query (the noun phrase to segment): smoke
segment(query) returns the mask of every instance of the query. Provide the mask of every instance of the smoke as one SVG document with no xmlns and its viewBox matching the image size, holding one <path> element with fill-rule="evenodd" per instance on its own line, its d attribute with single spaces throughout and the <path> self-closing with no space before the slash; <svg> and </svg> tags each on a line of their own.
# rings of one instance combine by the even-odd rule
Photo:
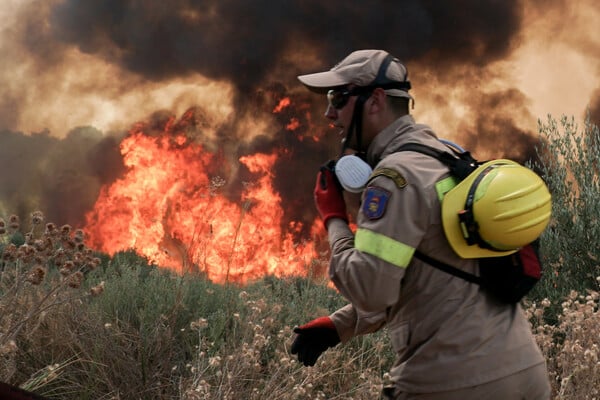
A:
<svg viewBox="0 0 600 400">
<path fill-rule="evenodd" d="M 303 89 L 295 76 L 329 68 L 356 48 L 384 48 L 407 63 L 417 102 L 414 112 L 419 122 L 431 124 L 440 136 L 458 141 L 480 158 L 509 157 L 523 161 L 533 155 L 535 117 L 525 83 L 512 80 L 515 56 L 534 33 L 543 39 L 566 23 L 562 16 L 572 2 L 557 0 L 540 7 L 529 1 L 508 0 L 503 2 L 411 0 L 399 2 L 394 0 L 327 2 L 312 0 L 269 1 L 209 0 L 200 1 L 74 0 L 22 0 L 17 8 L 14 14 L 3 17 L 7 21 L 0 47 L 7 61 L 0 68 L 0 130 L 3 170 L 13 172 L 2 177 L 1 204 L 10 213 L 40 208 L 57 221 L 80 225 L 102 186 L 111 182 L 124 170 L 117 146 L 129 127 L 143 119 L 159 130 L 191 108 L 199 120 L 193 134 L 206 148 L 221 154 L 224 161 L 234 166 L 239 156 L 260 151 L 281 153 L 275 167 L 275 188 L 280 191 L 289 220 L 309 221 L 313 216 L 311 189 L 317 167 L 338 153 L 339 137 L 328 130 L 326 120 L 321 118 L 325 100 Z M 594 37 L 577 43 L 578 34 L 561 29 L 561 35 L 572 48 L 599 57 L 598 42 Z M 246 170 L 233 168 L 226 170 L 233 185 L 251 178 Z M 291 105 L 273 113 L 282 98 L 291 98 Z M 592 115 L 598 115 L 597 94 L 592 102 Z M 47 128 L 51 132 L 29 134 Z"/>
<path fill-rule="evenodd" d="M 321 66 L 330 66 L 355 48 L 384 48 L 409 62 L 427 56 L 430 61 L 445 66 L 470 64 L 481 66 L 506 55 L 519 28 L 521 19 L 519 1 L 490 2 L 483 4 L 475 0 L 464 1 L 458 6 L 451 2 L 427 1 L 375 1 L 366 6 L 364 2 L 354 1 L 333 4 L 314 0 L 297 0 L 284 2 L 224 0 L 193 2 L 186 0 L 140 2 L 132 0 L 67 0 L 58 5 L 51 13 L 51 33 L 55 41 L 76 46 L 83 52 L 96 55 L 155 81 L 196 72 L 213 79 L 225 79 L 233 83 L 242 92 L 260 87 L 273 78 L 274 71 L 289 51 L 313 51 L 321 62 Z M 298 62 L 274 78 L 290 83 L 305 66 Z"/>
<path fill-rule="evenodd" d="M 105 136 L 93 127 L 73 129 L 64 139 L 53 138 L 46 132 L 36 133 L 29 135 L 8 131 L 0 132 L 0 168 L 3 172 L 0 176 L 0 207 L 3 215 L 15 213 L 23 218 L 35 210 L 42 210 L 48 219 L 57 223 L 68 223 L 81 226 L 85 211 L 92 208 L 102 185 L 114 181 L 124 170 L 118 147 L 118 142 L 115 136 Z"/>
</svg>

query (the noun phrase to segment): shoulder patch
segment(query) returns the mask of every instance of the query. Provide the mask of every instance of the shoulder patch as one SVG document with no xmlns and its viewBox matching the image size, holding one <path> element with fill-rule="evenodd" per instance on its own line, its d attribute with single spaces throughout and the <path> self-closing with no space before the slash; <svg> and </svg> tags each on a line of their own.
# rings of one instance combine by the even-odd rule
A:
<svg viewBox="0 0 600 400">
<path fill-rule="evenodd" d="M 366 189 L 362 209 L 364 215 L 369 219 L 373 220 L 381 218 L 384 214 L 389 200 L 391 196 L 391 192 L 379 187 L 373 186 Z"/>
<path fill-rule="evenodd" d="M 406 179 L 397 171 L 393 169 L 389 168 L 376 168 L 373 172 L 369 178 L 369 181 L 379 176 L 384 176 L 392 179 L 398 188 L 404 188 L 407 184 Z"/>
</svg>

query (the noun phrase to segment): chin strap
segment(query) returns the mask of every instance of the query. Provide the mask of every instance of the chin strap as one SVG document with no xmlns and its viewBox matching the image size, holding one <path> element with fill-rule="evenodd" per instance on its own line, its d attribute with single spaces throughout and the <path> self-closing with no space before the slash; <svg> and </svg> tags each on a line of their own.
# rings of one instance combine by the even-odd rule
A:
<svg viewBox="0 0 600 400">
<path fill-rule="evenodd" d="M 366 159 L 366 153 L 362 147 L 362 120 L 364 105 L 366 101 L 371 94 L 370 90 L 369 92 L 359 95 L 355 103 L 351 123 L 348 129 L 346 137 L 343 142 L 340 156 L 344 156 L 354 133 L 356 136 L 357 149 L 356 155 L 363 159 Z"/>
<path fill-rule="evenodd" d="M 343 142 L 340 157 L 344 155 L 347 149 L 353 134 L 355 132 L 356 136 L 357 150 L 356 155 L 366 162 L 366 152 L 362 147 L 362 120 L 364 105 L 367 100 L 371 95 L 374 89 L 379 87 L 385 90 L 390 89 L 397 89 L 407 91 L 411 89 L 410 81 L 408 81 L 408 71 L 403 82 L 393 81 L 386 77 L 386 72 L 389 66 L 394 59 L 392 55 L 388 54 L 381 64 L 376 77 L 369 86 L 354 89 L 359 91 L 359 95 L 355 104 L 352 119 L 346 137 Z"/>
</svg>

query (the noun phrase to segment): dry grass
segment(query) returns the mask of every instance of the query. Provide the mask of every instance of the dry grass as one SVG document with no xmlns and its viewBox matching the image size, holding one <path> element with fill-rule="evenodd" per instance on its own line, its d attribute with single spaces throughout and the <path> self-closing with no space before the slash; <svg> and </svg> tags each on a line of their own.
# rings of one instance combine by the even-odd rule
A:
<svg viewBox="0 0 600 400">
<path fill-rule="evenodd" d="M 20 258 L 4 263 L 1 304 L 3 318 L 0 374 L 4 380 L 55 399 L 308 399 L 372 399 L 378 397 L 394 357 L 385 331 L 359 338 L 344 346 L 339 346 L 326 352 L 312 369 L 301 366 L 289 352 L 294 325 L 336 309 L 345 301 L 324 283 L 301 279 L 284 279 L 269 278 L 246 287 L 214 285 L 199 276 L 180 277 L 147 265 L 137 256 L 126 254 L 104 262 L 92 272 L 97 276 L 91 279 L 90 270 L 84 273 L 86 280 L 106 281 L 103 296 L 93 297 L 83 281 L 77 289 L 69 286 L 69 277 L 77 271 L 84 272 L 83 264 L 68 275 L 60 275 L 60 266 L 49 260 L 48 272 L 40 283 L 28 281 L 32 266 Z M 547 300 L 527 303 L 526 307 L 538 342 L 547 358 L 555 399 L 577 400 L 598 398 L 600 367 L 598 356 L 600 317 L 598 291 L 590 291 L 583 295 L 574 292 L 559 305 Z M 16 277 L 20 276 L 21 287 L 16 291 Z"/>
<path fill-rule="evenodd" d="M 289 353 L 293 326 L 331 312 L 346 302 L 324 282 L 303 278 L 280 279 L 269 277 L 244 287 L 214 284 L 199 275 L 178 276 L 147 264 L 145 260 L 131 252 L 119 253 L 111 258 L 101 255 L 102 262 L 85 246 L 82 232 L 44 222 L 41 213 L 33 213 L 25 231 L 16 215 L 0 222 L 0 379 L 54 399 L 346 399 L 377 399 L 394 356 L 385 331 L 366 336 L 327 351 L 312 369 L 301 366 Z M 600 136 L 596 127 L 587 134 L 588 142 L 571 151 L 566 133 L 558 132 L 556 124 L 549 124 L 551 146 L 544 153 L 561 155 L 545 167 L 553 194 L 561 206 L 553 215 L 554 222 L 542 240 L 549 272 L 525 305 L 536 339 L 547 359 L 554 399 L 566 400 L 600 399 L 599 331 L 600 327 L 599 280 L 597 238 L 600 234 L 596 211 L 600 208 L 600 183 L 595 172 L 586 167 L 598 164 Z M 587 189 L 577 199 L 563 172 L 582 177 L 578 183 Z M 577 165 L 554 164 L 560 161 L 577 160 Z M 567 134 L 575 129 L 566 124 Z"/>
<path fill-rule="evenodd" d="M 47 317 L 58 309 L 72 306 L 77 301 L 89 296 L 96 296 L 102 293 L 103 283 L 96 285 L 87 292 L 81 290 L 85 275 L 96 268 L 100 263 L 100 259 L 93 256 L 92 251 L 84 246 L 83 232 L 79 230 L 74 231 L 67 225 L 57 228 L 52 222 L 43 226 L 44 216 L 38 211 L 31 214 L 29 228 L 23 232 L 19 216 L 11 215 L 7 221 L 0 219 L 1 252 L 0 257 L 0 379 L 10 381 L 20 368 L 17 361 L 23 336 L 31 338 L 48 323 Z M 40 372 L 44 377 L 32 376 L 33 386 L 56 374 L 57 367 L 51 365 L 46 368 L 47 374 Z"/>
<path fill-rule="evenodd" d="M 536 339 L 546 358 L 554 392 L 557 399 L 597 399 L 600 394 L 600 325 L 599 292 L 594 290 L 588 290 L 586 294 L 581 294 L 573 290 L 561 305 L 561 310 L 558 316 L 558 324 L 547 324 L 544 317 L 552 304 L 548 299 L 544 299 L 538 304 L 532 303 L 527 310 L 530 317 L 534 322 L 534 331 Z"/>
</svg>

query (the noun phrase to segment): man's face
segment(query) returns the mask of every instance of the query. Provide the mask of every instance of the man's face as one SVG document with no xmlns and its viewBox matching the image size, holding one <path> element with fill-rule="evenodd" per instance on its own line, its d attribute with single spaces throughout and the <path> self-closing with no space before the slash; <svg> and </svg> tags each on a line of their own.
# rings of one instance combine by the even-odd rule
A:
<svg viewBox="0 0 600 400">
<path fill-rule="evenodd" d="M 325 113 L 325 117 L 331 120 L 333 126 L 340 129 L 339 133 L 344 141 L 347 136 L 348 130 L 350 126 L 352 119 L 357 96 L 352 94 L 351 91 L 352 87 L 348 87 L 346 88 L 333 90 L 328 93 L 328 106 Z M 353 135 L 350 143 L 346 144 L 347 147 L 356 149 L 357 145 L 355 135 Z"/>
</svg>

